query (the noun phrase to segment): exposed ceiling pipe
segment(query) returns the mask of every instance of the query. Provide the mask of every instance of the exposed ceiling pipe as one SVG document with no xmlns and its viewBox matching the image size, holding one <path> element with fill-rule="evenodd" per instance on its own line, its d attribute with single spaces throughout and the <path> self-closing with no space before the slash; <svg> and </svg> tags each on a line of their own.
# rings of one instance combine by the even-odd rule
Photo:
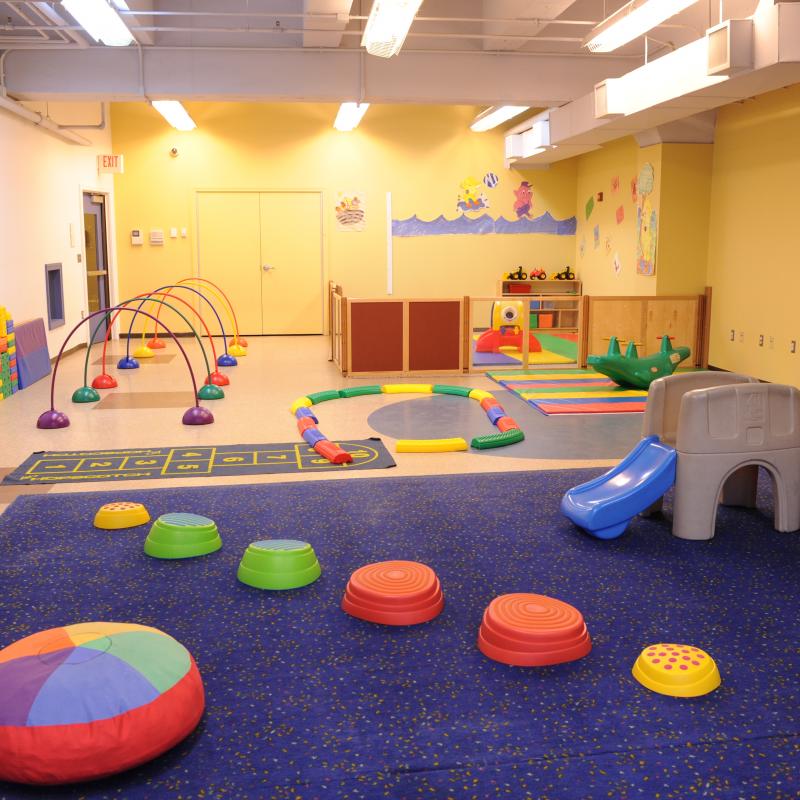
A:
<svg viewBox="0 0 800 800">
<path fill-rule="evenodd" d="M 26 108 L 21 104 L 7 96 L 4 89 L 0 89 L 0 108 L 9 112 L 43 129 L 53 135 L 69 143 L 88 147 L 92 143 L 84 137 L 55 123 L 42 115 Z"/>
<path fill-rule="evenodd" d="M 213 27 L 177 26 L 154 26 L 131 26 L 130 31 L 134 33 L 142 31 L 164 33 L 219 33 L 280 35 L 310 33 L 330 33 L 325 29 L 293 28 Z M 583 42 L 583 37 L 564 37 L 529 35 L 491 34 L 480 32 L 471 33 L 418 32 L 410 31 L 407 37 L 452 39 L 511 40 L 522 42 L 542 41 L 575 42 Z M 19 31 L 27 30 L 41 32 L 50 32 L 82 30 L 81 26 L 6 26 L 4 30 Z M 362 36 L 361 31 L 341 31 L 342 36 Z"/>
</svg>

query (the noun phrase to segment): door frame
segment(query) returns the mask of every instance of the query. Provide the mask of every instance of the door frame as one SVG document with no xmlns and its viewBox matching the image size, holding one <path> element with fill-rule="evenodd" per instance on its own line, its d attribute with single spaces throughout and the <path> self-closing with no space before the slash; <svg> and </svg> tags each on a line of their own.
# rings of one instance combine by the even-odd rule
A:
<svg viewBox="0 0 800 800">
<path fill-rule="evenodd" d="M 203 277 L 200 272 L 200 227 L 199 212 L 200 208 L 199 197 L 204 194 L 319 194 L 320 206 L 320 271 L 321 333 L 312 335 L 326 335 L 328 320 L 328 312 L 325 289 L 327 285 L 328 267 L 328 235 L 325 211 L 326 195 L 324 189 L 316 187 L 292 188 L 288 187 L 274 188 L 261 188 L 245 187 L 241 188 L 229 187 L 220 188 L 203 187 L 194 189 L 194 229 L 192 239 L 193 252 L 192 257 L 193 270 L 196 277 Z M 266 335 L 282 335 L 280 334 L 262 334 Z"/>
<path fill-rule="evenodd" d="M 104 233 L 106 238 L 109 299 L 109 307 L 115 306 L 118 301 L 118 280 L 115 224 L 113 202 L 113 192 L 108 189 L 96 188 L 86 185 L 80 185 L 78 193 L 79 220 L 78 229 L 81 260 L 82 286 L 82 297 L 81 320 L 88 316 L 88 287 L 85 274 L 86 268 L 85 228 L 84 221 L 83 200 L 85 194 L 100 195 L 104 197 L 105 218 Z M 90 322 L 84 335 L 84 343 L 88 345 L 91 334 L 92 326 Z M 112 330 L 112 339 L 118 339 L 120 335 Z"/>
</svg>

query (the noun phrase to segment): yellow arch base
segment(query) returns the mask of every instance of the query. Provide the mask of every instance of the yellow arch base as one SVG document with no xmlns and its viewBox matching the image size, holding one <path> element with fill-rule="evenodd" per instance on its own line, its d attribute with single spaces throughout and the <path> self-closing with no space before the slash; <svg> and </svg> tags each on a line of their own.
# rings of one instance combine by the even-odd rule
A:
<svg viewBox="0 0 800 800">
<path fill-rule="evenodd" d="M 419 453 L 446 452 L 466 451 L 468 447 L 467 443 L 463 438 L 457 437 L 456 438 L 440 439 L 414 440 L 398 440 L 396 443 L 396 452 L 415 452 Z"/>
<path fill-rule="evenodd" d="M 431 393 L 433 388 L 431 384 L 388 384 L 381 387 L 382 392 L 390 394 L 397 393 Z"/>
<path fill-rule="evenodd" d="M 480 402 L 485 399 L 494 399 L 494 395 L 488 391 L 477 389 L 473 389 L 469 394 L 470 398 Z"/>
</svg>

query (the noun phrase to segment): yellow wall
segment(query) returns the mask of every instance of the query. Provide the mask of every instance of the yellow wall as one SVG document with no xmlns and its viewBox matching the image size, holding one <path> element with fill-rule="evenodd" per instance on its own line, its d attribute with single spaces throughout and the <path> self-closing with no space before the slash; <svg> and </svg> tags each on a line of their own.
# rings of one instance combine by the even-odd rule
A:
<svg viewBox="0 0 800 800">
<path fill-rule="evenodd" d="M 790 340 L 800 341 L 797 300 L 800 295 L 800 271 L 798 267 L 798 217 L 797 188 L 800 184 L 800 84 L 723 108 L 718 115 L 713 161 L 709 247 L 709 275 L 714 294 L 713 299 L 710 362 L 718 367 L 749 373 L 762 379 L 799 385 L 800 354 L 789 354 Z M 765 335 L 764 347 L 758 347 L 758 335 Z M 729 340 L 731 328 L 736 331 L 734 343 Z M 769 336 L 775 337 L 772 349 L 769 344 Z"/>
<path fill-rule="evenodd" d="M 709 223 L 713 144 L 662 144 L 661 149 L 661 167 L 659 171 L 661 179 L 659 229 L 656 277 L 658 295 L 701 294 L 707 284 L 708 229 Z"/>
<path fill-rule="evenodd" d="M 460 182 L 472 174 L 479 180 L 490 170 L 501 178 L 497 188 L 484 190 L 490 202 L 489 215 L 515 219 L 513 189 L 525 178 L 533 185 L 535 215 L 548 211 L 558 219 L 574 214 L 575 164 L 563 163 L 550 170 L 523 174 L 504 169 L 502 131 L 474 134 L 467 128 L 477 109 L 463 106 L 372 106 L 355 132 L 341 133 L 331 127 L 338 106 L 321 104 L 188 103 L 187 107 L 199 128 L 186 134 L 175 131 L 145 103 L 121 103 L 112 105 L 113 152 L 125 155 L 125 174 L 115 177 L 120 296 L 128 296 L 192 274 L 195 269 L 195 190 L 200 189 L 318 189 L 324 192 L 326 277 L 339 282 L 349 296 L 380 296 L 386 293 L 386 191 L 392 192 L 394 218 L 455 216 Z M 575 236 L 529 235 L 442 236 L 394 239 L 394 295 L 450 296 L 494 294 L 497 280 L 520 264 L 554 271 L 574 262 Z M 365 192 L 368 217 L 364 233 L 335 231 L 333 214 L 337 191 Z M 166 239 L 165 247 L 130 246 L 130 229 L 151 229 L 188 228 L 188 238 Z M 179 148 L 177 158 L 169 155 L 172 146 Z"/>
<path fill-rule="evenodd" d="M 637 232 L 636 207 L 631 191 L 631 180 L 637 177 L 641 166 L 649 161 L 655 169 L 655 183 L 652 199 L 657 210 L 661 175 L 661 145 L 641 149 L 632 136 L 608 144 L 600 150 L 577 157 L 576 205 L 578 222 L 576 241 L 576 273 L 583 282 L 583 293 L 593 295 L 656 295 L 656 277 L 639 275 L 636 272 Z M 603 202 L 596 202 L 588 220 L 585 212 L 587 200 L 603 191 Z M 618 206 L 623 206 L 624 220 L 618 224 L 615 218 Z M 599 225 L 599 245 L 594 247 L 594 227 Z M 614 255 L 619 254 L 620 272 L 614 270 Z M 612 191 L 612 181 L 615 177 L 619 179 L 619 191 Z M 656 276 L 660 270 L 659 254 L 657 250 L 656 261 Z"/>
</svg>

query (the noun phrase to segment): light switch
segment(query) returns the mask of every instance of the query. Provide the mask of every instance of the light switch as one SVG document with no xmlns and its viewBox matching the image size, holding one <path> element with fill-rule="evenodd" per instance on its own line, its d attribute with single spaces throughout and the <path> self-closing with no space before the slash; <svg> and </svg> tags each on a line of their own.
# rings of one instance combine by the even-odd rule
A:
<svg viewBox="0 0 800 800">
<path fill-rule="evenodd" d="M 185 227 L 181 228 L 181 234 L 182 238 L 186 238 L 187 236 L 187 229 L 188 228 Z"/>
<path fill-rule="evenodd" d="M 171 228 L 170 229 L 170 238 L 177 238 L 178 234 L 178 232 L 177 228 L 173 227 Z"/>
</svg>

